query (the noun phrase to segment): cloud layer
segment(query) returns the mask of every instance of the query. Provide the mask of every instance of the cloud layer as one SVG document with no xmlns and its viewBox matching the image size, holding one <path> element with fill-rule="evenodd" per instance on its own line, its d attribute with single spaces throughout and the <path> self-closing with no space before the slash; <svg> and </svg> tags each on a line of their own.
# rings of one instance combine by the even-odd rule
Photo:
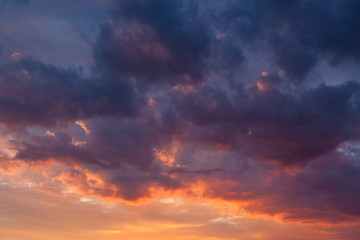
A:
<svg viewBox="0 0 360 240">
<path fill-rule="evenodd" d="M 360 118 L 360 85 L 358 79 L 350 78 L 345 66 L 358 67 L 360 56 L 360 24 L 358 13 L 360 4 L 355 0 L 335 1 L 265 1 L 121 0 L 102 3 L 91 0 L 91 10 L 81 14 L 82 24 L 75 23 L 72 10 L 48 9 L 58 14 L 45 24 L 36 28 L 40 37 L 25 43 L 21 39 L 28 34 L 25 21 L 18 20 L 15 25 L 24 32 L 11 29 L 11 13 L 26 20 L 43 11 L 38 3 L 31 1 L 0 2 L 4 13 L 0 44 L 0 89 L 1 163 L 6 171 L 10 171 L 9 164 L 14 161 L 37 165 L 55 162 L 66 165 L 63 175 L 58 172 L 46 180 L 64 187 L 75 187 L 80 192 L 97 197 L 123 199 L 129 201 L 156 197 L 159 192 L 180 193 L 184 196 L 231 201 L 248 213 L 278 217 L 285 221 L 338 223 L 359 221 L 360 213 L 357 203 L 360 199 L 358 149 Z M 57 42 L 50 36 L 44 37 L 52 24 L 72 33 Z M 40 43 L 65 46 L 54 61 L 45 48 L 33 48 Z M 87 47 L 78 50 L 78 59 L 88 58 L 80 62 L 67 62 L 66 58 L 77 51 L 68 44 L 71 40 Z M 341 79 L 333 79 L 329 70 L 341 72 Z M 67 2 L 68 9 L 78 9 L 76 3 Z"/>
</svg>

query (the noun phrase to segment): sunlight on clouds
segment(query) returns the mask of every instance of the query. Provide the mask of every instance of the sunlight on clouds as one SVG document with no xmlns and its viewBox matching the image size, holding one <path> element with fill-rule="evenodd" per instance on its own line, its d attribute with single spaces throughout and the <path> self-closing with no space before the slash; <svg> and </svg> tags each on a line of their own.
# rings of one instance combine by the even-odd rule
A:
<svg viewBox="0 0 360 240">
<path fill-rule="evenodd" d="M 258 81 L 256 84 L 257 88 L 261 91 L 266 91 L 269 87 L 266 83 Z"/>
<path fill-rule="evenodd" d="M 15 52 L 11 54 L 10 57 L 15 60 L 19 60 L 24 58 L 24 57 L 21 53 L 17 52 Z"/>
<path fill-rule="evenodd" d="M 261 75 L 261 77 L 268 77 L 269 75 L 269 73 L 267 72 L 263 72 L 259 75 Z"/>
<path fill-rule="evenodd" d="M 45 135 L 54 137 L 55 135 L 55 133 L 50 131 L 51 130 L 46 130 Z"/>
<path fill-rule="evenodd" d="M 6 220 L 0 222 L 0 237 L 12 236 L 27 240 L 41 239 L 48 234 L 56 234 L 58 240 L 63 240 L 67 239 L 74 240 L 80 237 L 90 239 L 106 239 L 110 240 L 121 239 L 170 239 L 182 240 L 205 239 L 224 239 L 224 229 L 226 238 L 235 239 L 240 238 L 246 240 L 265 239 L 267 233 L 273 231 L 272 236 L 284 237 L 279 239 L 288 239 L 294 232 L 311 233 L 321 239 L 325 227 L 300 226 L 296 224 L 288 225 L 274 221 L 270 218 L 255 217 L 243 215 L 238 203 L 234 203 L 221 200 L 203 198 L 206 191 L 206 182 L 201 182 L 191 185 L 189 189 L 172 192 L 162 191 L 162 194 L 134 204 L 119 199 L 103 198 L 97 196 L 92 192 L 80 187 L 70 187 L 84 181 L 100 187 L 105 183 L 98 175 L 86 171 L 81 175 L 68 175 L 63 167 L 53 164 L 37 165 L 38 170 L 28 167 L 23 170 L 29 171 L 29 169 L 38 174 L 47 174 L 41 182 L 32 182 L 23 178 L 30 174 L 23 174 L 18 180 L 14 179 L 7 184 L 0 184 L 0 190 L 8 193 L 0 196 L 0 218 Z M 62 187 L 58 189 L 45 187 L 49 180 Z M 21 231 L 16 231 L 19 220 L 28 222 L 22 225 Z M 63 194 L 62 189 L 73 189 Z M 22 213 L 12 211 L 19 208 Z M 14 178 L 22 171 L 18 171 Z M 15 215 L 21 213 L 21 217 Z M 1 231 L 6 227 L 7 231 Z M 61 174 L 56 174 L 59 170 Z M 243 232 L 244 227 L 247 231 Z M 36 174 L 31 176 L 35 178 Z M 70 230 L 71 234 L 67 234 Z"/>
<path fill-rule="evenodd" d="M 153 150 L 155 155 L 157 159 L 163 163 L 165 165 L 170 167 L 175 165 L 175 157 L 177 153 L 179 150 L 180 146 L 179 142 L 175 141 L 171 143 L 170 149 L 160 149 L 154 148 Z"/>
<path fill-rule="evenodd" d="M 90 130 L 89 130 L 84 122 L 80 120 L 76 121 L 75 124 L 76 124 L 82 128 L 84 130 L 85 134 L 90 134 Z"/>
</svg>

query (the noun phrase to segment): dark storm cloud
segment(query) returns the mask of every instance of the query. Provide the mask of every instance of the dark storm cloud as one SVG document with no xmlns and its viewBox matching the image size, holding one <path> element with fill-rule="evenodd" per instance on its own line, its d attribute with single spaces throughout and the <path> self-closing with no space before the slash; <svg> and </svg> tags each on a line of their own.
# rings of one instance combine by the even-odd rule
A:
<svg viewBox="0 0 360 240">
<path fill-rule="evenodd" d="M 308 164 L 304 167 L 293 172 L 286 172 L 280 169 L 275 169 L 266 163 L 249 161 L 245 159 L 241 160 L 237 166 L 227 166 L 225 171 L 218 173 L 207 178 L 203 176 L 195 175 L 186 177 L 195 181 L 199 179 L 205 180 L 208 184 L 208 188 L 204 193 L 206 197 L 220 198 L 232 201 L 245 202 L 244 210 L 254 213 L 276 216 L 286 222 L 319 223 L 330 223 L 334 224 L 345 222 L 357 221 L 360 216 L 360 209 L 356 203 L 360 198 L 360 189 L 358 185 L 360 174 L 359 165 L 357 161 L 358 155 L 358 149 L 353 156 L 347 156 L 342 153 L 335 151 L 321 157 L 318 161 L 314 161 Z M 215 180 L 219 184 L 213 184 Z"/>
<path fill-rule="evenodd" d="M 189 182 L 196 182 L 200 180 L 206 182 L 206 187 L 203 193 L 205 197 L 225 199 L 234 202 L 238 201 L 241 208 L 252 213 L 274 216 L 287 222 L 318 223 L 329 223 L 333 224 L 356 221 L 360 218 L 359 206 L 355 203 L 360 199 L 360 188 L 358 184 L 360 176 L 360 171 L 358 159 L 359 153 L 358 142 L 350 144 L 344 144 L 336 150 L 322 156 L 316 161 L 312 161 L 300 168 L 279 168 L 270 162 L 254 161 L 247 157 L 236 152 L 219 152 L 203 155 L 206 151 L 192 145 L 182 152 L 181 163 L 190 165 L 190 169 L 199 166 L 196 162 L 196 157 L 204 157 L 207 167 L 218 159 L 220 169 L 214 169 L 208 168 L 208 171 L 189 171 L 189 169 L 178 169 L 174 172 L 184 185 Z M 195 152 L 190 155 L 189 150 Z"/>
<path fill-rule="evenodd" d="M 161 0 L 141 1 L 116 1 L 114 9 L 114 25 L 103 25 L 97 42 L 94 47 L 94 55 L 96 62 L 99 67 L 118 72 L 121 74 L 145 78 L 152 80 L 162 79 L 171 80 L 177 77 L 187 77 L 194 81 L 201 80 L 204 66 L 204 58 L 208 55 L 211 41 L 208 24 L 199 16 L 198 9 L 198 3 L 195 1 L 169 1 Z M 123 25 L 122 28 L 114 28 L 118 20 Z M 124 20 L 129 23 L 123 24 Z"/>
<path fill-rule="evenodd" d="M 88 118 L 97 116 L 118 115 L 128 116 L 132 115 L 136 112 L 137 102 L 133 85 L 128 81 L 115 76 L 102 74 L 95 77 L 87 78 L 83 77 L 82 70 L 74 69 L 66 69 L 43 63 L 32 58 L 14 54 L 13 57 L 18 59 L 0 65 L 0 108 L 1 112 L 0 121 L 10 126 L 29 125 L 53 125 L 57 123 L 63 123 L 81 118 Z"/>
<path fill-rule="evenodd" d="M 99 166 L 106 168 L 106 164 L 102 163 L 100 159 L 94 154 L 90 151 L 84 148 L 82 148 L 73 144 L 73 137 L 67 131 L 63 130 L 59 130 L 54 133 L 54 136 L 48 135 L 43 135 L 41 136 L 37 135 L 28 137 L 21 142 L 17 143 L 18 146 L 22 146 L 22 149 L 16 154 L 15 158 L 22 159 L 29 161 L 45 161 L 52 158 L 59 160 L 63 162 L 74 162 L 85 163 L 90 166 L 94 165 Z"/>
<path fill-rule="evenodd" d="M 348 82 L 335 86 L 322 85 L 297 92 L 283 92 L 269 85 L 267 90 L 260 90 L 255 85 L 247 88 L 239 87 L 235 96 L 230 97 L 227 93 L 218 89 L 204 87 L 199 93 L 181 96 L 175 100 L 181 116 L 194 124 L 191 137 L 193 142 L 203 142 L 207 144 L 223 144 L 236 151 L 245 153 L 256 158 L 277 160 L 284 164 L 303 163 L 331 150 L 344 141 L 360 138 L 360 133 L 356 130 L 359 126 L 360 114 L 359 110 L 360 104 L 360 85 L 356 82 Z"/>
<path fill-rule="evenodd" d="M 136 120 L 129 120 L 117 121 L 101 119 L 93 119 L 88 124 L 88 128 L 90 133 L 86 138 L 86 145 L 77 145 L 75 140 L 71 133 L 67 130 L 54 131 L 54 136 L 34 134 L 30 132 L 26 133 L 22 133 L 24 141 L 19 143 L 20 147 L 17 158 L 33 160 L 36 161 L 44 159 L 55 158 L 78 162 L 86 165 L 108 169 L 115 168 L 120 168 L 126 165 L 131 165 L 143 170 L 149 169 L 154 158 L 153 148 L 160 146 L 166 141 L 169 141 L 169 137 L 162 133 L 158 126 L 150 122 L 146 123 Z"/>
<path fill-rule="evenodd" d="M 353 0 L 341 1 L 284 1 L 278 0 L 264 1 L 234 1 L 219 3 L 206 3 L 195 1 L 169 1 L 159 0 L 145 1 L 141 0 L 133 1 L 115 1 L 113 8 L 113 25 L 104 24 L 101 29 L 101 33 L 94 47 L 94 56 L 98 67 L 118 72 L 122 74 L 154 80 L 161 79 L 172 80 L 176 78 L 186 77 L 195 80 L 201 79 L 213 69 L 227 69 L 231 71 L 231 66 L 239 66 L 248 58 L 243 50 L 256 48 L 273 57 L 274 65 L 285 71 L 287 77 L 297 83 L 302 82 L 322 58 L 333 64 L 348 60 L 359 62 L 360 58 L 359 42 L 360 30 L 358 15 L 360 4 Z"/>
<path fill-rule="evenodd" d="M 131 165 L 136 166 L 141 169 L 145 169 L 149 168 L 154 158 L 153 149 L 162 139 L 162 137 L 166 138 L 166 136 L 161 136 L 156 125 L 148 124 L 137 121 L 126 120 L 126 121 L 117 122 L 111 121 L 93 121 L 89 126 L 92 133 L 89 137 L 87 147 L 93 151 L 95 155 L 103 157 L 106 163 L 110 166 L 116 167 L 117 164 L 122 163 L 127 163 Z"/>
<path fill-rule="evenodd" d="M 360 60 L 360 47 L 359 43 L 360 33 L 359 15 L 360 5 L 358 1 L 351 0 L 339 1 L 318 1 L 304 0 L 300 1 L 292 0 L 288 1 L 276 0 L 268 1 L 233 1 L 223 15 L 226 27 L 237 31 L 237 36 L 245 42 L 251 42 L 251 44 L 266 44 L 273 52 L 276 63 L 280 67 L 291 77 L 301 81 L 316 64 L 319 58 L 324 57 L 334 63 L 348 59 Z"/>
<path fill-rule="evenodd" d="M 283 219 L 287 221 L 300 221 L 309 223 L 319 221 L 330 222 L 335 223 L 358 218 L 360 215 L 360 209 L 356 203 L 360 200 L 360 189 L 357 183 L 360 179 L 360 170 L 358 165 L 355 160 L 338 153 L 334 153 L 311 163 L 307 166 L 298 174 L 294 176 L 283 174 L 273 178 L 270 184 L 259 191 L 259 195 L 266 194 L 265 201 L 254 201 L 254 204 L 250 204 L 249 210 L 254 211 L 262 211 L 271 214 L 284 213 Z"/>
<path fill-rule="evenodd" d="M 89 120 L 88 128 L 90 132 L 86 139 L 86 143 L 82 142 L 77 142 L 70 132 L 66 130 L 55 131 L 52 135 L 37 135 L 30 132 L 22 133 L 22 141 L 14 142 L 18 149 L 18 152 L 14 158 L 23 160 L 34 163 L 51 159 L 55 159 L 71 166 L 75 163 L 79 164 L 84 168 L 95 172 L 99 172 L 105 179 L 108 185 L 112 185 L 116 186 L 116 190 L 109 188 L 100 190 L 97 194 L 130 200 L 135 200 L 149 196 L 151 187 L 158 187 L 166 189 L 177 189 L 183 186 L 179 180 L 170 176 L 167 172 L 163 171 L 154 163 L 155 159 L 154 148 L 163 145 L 171 140 L 171 136 L 164 135 L 158 127 L 152 123 L 145 124 L 140 121 L 132 120 L 115 121 L 110 119 L 106 120 L 102 119 Z"/>
<path fill-rule="evenodd" d="M 159 187 L 163 188 L 167 190 L 175 190 L 181 188 L 182 186 L 179 180 L 176 179 L 165 173 L 162 173 L 158 171 L 153 169 L 150 171 L 145 172 L 132 168 L 128 168 L 121 172 L 109 177 L 109 182 L 116 185 L 118 187 L 115 196 L 123 198 L 127 200 L 137 200 L 137 199 L 150 196 L 150 187 Z"/>
</svg>

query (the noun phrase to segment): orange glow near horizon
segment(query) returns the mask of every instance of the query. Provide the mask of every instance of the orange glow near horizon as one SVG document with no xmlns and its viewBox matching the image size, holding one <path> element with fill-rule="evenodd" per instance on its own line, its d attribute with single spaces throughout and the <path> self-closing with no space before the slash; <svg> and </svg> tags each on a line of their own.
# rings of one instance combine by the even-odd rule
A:
<svg viewBox="0 0 360 240">
<path fill-rule="evenodd" d="M 266 239 L 270 235 L 279 239 L 289 239 L 296 234 L 307 234 L 312 237 L 302 239 L 324 239 L 328 236 L 336 236 L 338 231 L 330 230 L 323 226 L 306 226 L 293 223 L 281 223 L 270 218 L 254 217 L 248 217 L 240 213 L 236 205 L 222 201 L 188 198 L 164 198 L 148 200 L 134 205 L 122 201 L 110 202 L 99 199 L 79 197 L 76 193 L 59 195 L 46 191 L 40 191 L 35 187 L 19 187 L 13 188 L 9 185 L 0 185 L 1 190 L 9 193 L 0 197 L 0 209 L 2 213 L 2 218 L 0 222 L 0 233 L 2 237 L 12 236 L 21 239 L 31 240 L 40 239 L 68 239 L 73 240 L 81 238 L 92 239 L 106 239 L 111 240 L 120 239 L 176 239 L 181 240 L 204 239 L 224 239 L 224 229 L 226 229 L 226 238 L 251 240 L 256 239 Z M 19 209 L 23 223 L 20 230 L 17 226 L 19 222 L 13 222 L 13 208 Z M 20 196 L 15 201 L 10 197 L 14 195 Z M 50 233 L 55 238 L 48 238 Z M 241 230 L 246 226 L 247 232 Z M 42 200 L 38 201 L 39 196 Z"/>
<path fill-rule="evenodd" d="M 245 211 L 243 207 L 249 204 L 245 201 L 231 201 L 213 198 L 207 196 L 210 187 L 230 186 L 231 182 L 212 182 L 199 181 L 191 184 L 185 188 L 174 191 L 168 191 L 155 186 L 150 189 L 150 195 L 146 198 L 135 202 L 123 200 L 114 196 L 100 194 L 95 190 L 107 188 L 115 192 L 115 187 L 107 184 L 101 176 L 84 169 L 79 166 L 73 165 L 70 169 L 76 169 L 77 173 L 71 173 L 66 165 L 60 165 L 56 162 L 49 161 L 33 166 L 17 161 L 11 166 L 1 165 L 0 182 L 0 190 L 7 193 L 0 196 L 0 236 L 24 240 L 47 239 L 50 234 L 56 237 L 50 239 L 69 240 L 82 238 L 91 239 L 106 239 L 111 240 L 120 239 L 176 239 L 181 240 L 204 239 L 224 239 L 224 229 L 226 229 L 226 238 L 251 240 L 256 239 L 268 239 L 269 234 L 278 239 L 291 239 L 294 233 L 308 234 L 309 238 L 304 239 L 331 239 L 339 234 L 336 232 L 345 227 L 355 229 L 358 224 L 346 225 L 338 225 L 290 223 L 285 222 L 279 217 L 253 213 Z M 20 209 L 21 218 L 11 215 L 15 209 Z M 18 228 L 19 221 L 26 221 L 21 224 L 21 229 Z M 13 195 L 18 196 L 13 203 Z M 241 230 L 246 225 L 246 233 Z M 172 147 L 172 151 L 176 152 L 176 147 Z"/>
</svg>

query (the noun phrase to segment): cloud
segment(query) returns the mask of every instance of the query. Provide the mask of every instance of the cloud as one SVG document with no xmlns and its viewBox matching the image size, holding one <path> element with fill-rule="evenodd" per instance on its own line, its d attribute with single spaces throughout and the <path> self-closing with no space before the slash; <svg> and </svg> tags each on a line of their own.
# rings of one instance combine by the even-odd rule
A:
<svg viewBox="0 0 360 240">
<path fill-rule="evenodd" d="M 224 11 L 222 19 L 225 28 L 229 28 L 238 33 L 236 36 L 245 42 L 259 46 L 266 44 L 273 54 L 275 62 L 280 68 L 284 69 L 289 76 L 297 81 L 302 81 L 315 66 L 319 59 L 324 58 L 334 63 L 337 63 L 349 59 L 359 61 L 360 54 L 358 43 L 352 39 L 357 39 L 360 35 L 360 30 L 357 12 L 360 6 L 357 1 L 349 0 L 339 2 L 337 1 L 329 1 L 325 2 L 317 1 L 284 1 L 274 0 L 265 2 L 259 1 L 233 1 Z"/>
<path fill-rule="evenodd" d="M 298 221 L 306 223 L 323 222 L 337 223 L 347 221 L 355 221 L 358 219 L 360 212 L 354 203 L 359 200 L 359 189 L 356 184 L 360 176 L 358 165 L 340 154 L 335 153 L 308 165 L 299 173 L 294 176 L 288 175 L 283 173 L 275 177 L 269 182 L 267 186 L 263 186 L 259 192 L 259 200 L 256 200 L 249 204 L 248 210 L 252 212 L 261 212 L 269 214 L 280 214 L 283 220 L 288 222 L 293 221 Z M 262 198 L 267 200 L 260 200 Z"/>
<path fill-rule="evenodd" d="M 209 87 L 204 87 L 198 92 L 185 95 L 175 95 L 175 106 L 183 119 L 192 123 L 192 133 L 189 137 L 189 141 L 208 144 L 213 146 L 220 144 L 228 147 L 233 150 L 255 158 L 273 160 L 277 161 L 284 165 L 289 165 L 307 162 L 331 151 L 342 142 L 359 138 L 359 132 L 355 130 L 358 126 L 359 112 L 359 105 L 358 98 L 360 86 L 357 82 L 350 81 L 336 86 L 321 85 L 296 92 L 284 92 L 272 87 L 269 82 L 269 90 L 263 90 L 257 86 L 239 87 L 234 94 L 230 97 L 228 93 L 221 90 Z"/>
<path fill-rule="evenodd" d="M 123 199 L 129 201 L 157 197 L 158 192 L 169 194 L 181 193 L 183 197 L 219 199 L 233 201 L 250 213 L 271 215 L 289 221 L 338 223 L 344 221 L 356 221 L 360 213 L 355 204 L 359 200 L 357 184 L 359 177 L 358 164 L 346 154 L 335 152 L 340 146 L 359 141 L 360 99 L 360 83 L 345 76 L 338 83 L 330 84 L 313 80 L 312 76 L 319 61 L 325 60 L 333 63 L 328 68 L 341 67 L 339 63 L 348 62 L 356 66 L 360 60 L 358 41 L 360 34 L 357 13 L 360 5 L 354 1 L 231 1 L 213 1 L 124 0 L 112 2 L 110 14 L 95 22 L 98 36 L 87 38 L 94 61 L 89 65 L 76 67 L 45 62 L 17 51 L 8 58 L 3 55 L 0 64 L 0 133 L 4 142 L 0 156 L 5 165 L 14 160 L 38 166 L 54 161 L 66 165 L 66 173 L 55 175 L 59 185 L 71 187 L 94 197 Z M 98 176 L 101 187 L 95 187 L 95 178 L 89 178 L 89 173 Z M 3 49 L 7 48 L 6 41 L 0 43 Z M 59 18 L 67 18 L 67 14 L 62 13 Z"/>
<path fill-rule="evenodd" d="M 66 123 L 72 120 L 80 119 L 84 119 L 97 116 L 116 115 L 129 116 L 135 114 L 137 110 L 138 99 L 135 95 L 134 87 L 131 82 L 113 77 L 110 75 L 102 75 L 97 78 L 86 78 L 80 69 L 67 69 L 48 64 L 43 63 L 30 57 L 23 57 L 5 63 L 0 66 L 1 72 L 0 87 L 1 86 L 0 108 L 1 114 L 0 121 L 9 126 L 21 126 L 38 125 L 42 126 Z"/>
<path fill-rule="evenodd" d="M 117 1 L 113 9 L 114 21 L 112 25 L 106 24 L 102 26 L 100 34 L 94 48 L 94 57 L 99 68 L 105 68 L 123 74 L 147 79 L 153 81 L 160 79 L 164 79 L 168 81 L 179 78 L 195 81 L 203 80 L 204 58 L 208 56 L 211 41 L 209 33 L 208 25 L 200 15 L 198 9 L 199 4 L 195 1 L 184 2 L 180 1 L 173 1 L 171 2 L 162 0 L 144 1 L 139 1 Z"/>
</svg>

